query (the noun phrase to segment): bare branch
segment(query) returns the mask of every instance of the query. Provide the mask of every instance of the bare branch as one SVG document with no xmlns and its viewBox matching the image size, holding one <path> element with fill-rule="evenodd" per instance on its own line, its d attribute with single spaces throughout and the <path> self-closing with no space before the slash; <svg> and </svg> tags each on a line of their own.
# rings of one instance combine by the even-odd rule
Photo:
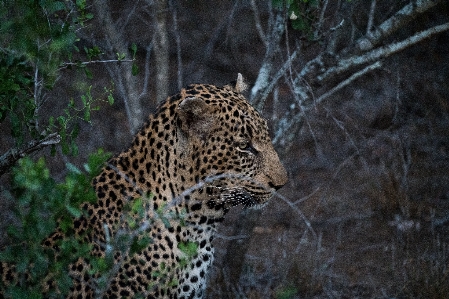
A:
<svg viewBox="0 0 449 299">
<path fill-rule="evenodd" d="M 136 8 L 140 6 L 139 0 L 136 0 L 130 12 L 127 14 L 126 19 L 121 26 L 124 27 L 126 27 L 129 23 L 129 22 L 133 17 L 135 13 L 136 9 Z"/>
<path fill-rule="evenodd" d="M 216 239 L 217 238 L 229 241 L 234 240 L 245 239 L 249 238 L 249 235 L 244 235 L 228 236 L 217 233 L 215 235 Z"/>
<path fill-rule="evenodd" d="M 172 11 L 173 26 L 173 30 L 175 37 L 176 44 L 177 50 L 177 58 L 178 68 L 177 73 L 178 73 L 177 77 L 178 89 L 182 89 L 183 85 L 183 68 L 182 64 L 181 47 L 181 41 L 179 32 L 178 28 L 177 9 L 173 4 L 173 0 L 169 0 L 169 5 L 171 13 Z"/>
<path fill-rule="evenodd" d="M 130 59 L 124 59 L 120 60 L 116 59 L 111 59 L 109 60 L 96 60 L 81 62 L 64 62 L 61 67 L 64 68 L 68 67 L 69 66 L 88 65 L 92 64 L 111 63 L 131 62 L 135 61 L 134 60 Z"/>
<path fill-rule="evenodd" d="M 381 65 L 382 65 L 380 61 L 376 61 L 376 62 L 355 73 L 345 80 L 341 82 L 336 86 L 316 99 L 314 104 L 317 104 L 321 102 L 332 95 L 336 92 L 347 86 L 355 80 L 369 72 L 370 72 L 381 67 Z"/>
<path fill-rule="evenodd" d="M 255 0 L 251 0 L 250 2 L 252 11 L 253 11 L 253 14 L 255 22 L 256 29 L 260 37 L 266 48 L 268 47 L 268 41 L 265 33 L 261 24 L 260 15 L 257 5 Z"/>
<path fill-rule="evenodd" d="M 167 98 L 168 92 L 169 66 L 169 46 L 167 26 L 167 14 L 168 4 L 167 0 L 156 0 L 155 3 L 156 13 L 155 11 L 154 25 L 156 29 L 155 31 L 154 46 L 154 51 L 156 67 L 156 100 L 158 104 Z"/>
<path fill-rule="evenodd" d="M 376 61 L 389 56 L 400 51 L 436 34 L 449 30 L 449 23 L 445 23 L 420 32 L 402 41 L 385 46 L 371 51 L 363 55 L 343 59 L 337 62 L 337 66 L 329 68 L 322 75 L 316 76 L 318 82 L 323 82 L 332 78 L 339 74 L 361 65 Z M 347 85 L 354 80 L 367 73 L 380 67 L 380 63 L 374 63 L 368 66 L 354 74 L 344 81 L 339 84 L 332 90 L 324 94 L 311 104 L 301 105 L 296 105 L 290 108 L 279 121 L 279 126 L 273 139 L 274 144 L 282 141 L 283 144 L 289 144 L 293 135 L 287 133 L 297 124 L 303 120 L 304 112 L 312 108 L 318 102 L 320 102 L 329 97 L 331 94 Z M 305 103 L 307 99 L 307 88 L 304 84 L 299 82 L 305 77 L 316 70 L 324 68 L 323 54 L 313 60 L 308 62 L 295 79 L 293 85 L 296 93 L 301 95 L 302 99 L 301 103 Z M 301 110 L 298 112 L 298 106 Z"/>
<path fill-rule="evenodd" d="M 358 48 L 362 51 L 366 51 L 371 49 L 380 42 L 397 30 L 401 28 L 420 14 L 421 14 L 438 4 L 444 1 L 442 0 L 414 0 L 397 12 L 391 17 L 385 21 L 374 30 L 370 27 L 367 28 L 367 34 L 356 42 Z"/>
<path fill-rule="evenodd" d="M 287 60 L 284 64 L 279 70 L 274 77 L 270 79 L 268 83 L 269 83 L 263 90 L 263 91 L 260 96 L 259 99 L 260 102 L 264 103 L 270 92 L 271 92 L 278 82 L 278 81 L 286 72 L 291 66 L 292 62 L 297 58 L 299 51 L 295 50 L 292 54 Z"/>
<path fill-rule="evenodd" d="M 413 35 L 400 42 L 390 44 L 380 48 L 371 51 L 363 55 L 354 56 L 338 61 L 337 66 L 329 68 L 323 75 L 317 76 L 318 81 L 324 81 L 334 76 L 350 69 L 357 66 L 377 60 L 381 58 L 384 58 L 403 50 L 415 44 L 436 34 L 449 30 L 449 23 L 445 23 L 420 32 Z"/>
<path fill-rule="evenodd" d="M 294 202 L 291 204 L 297 205 L 295 204 L 301 203 L 307 200 L 313 196 L 319 191 L 321 191 L 321 188 L 319 187 L 317 187 L 314 191 L 307 195 L 299 199 L 298 199 Z"/>
<path fill-rule="evenodd" d="M 34 81 L 34 105 L 35 103 L 34 115 L 35 127 L 38 132 L 39 128 L 39 124 L 38 111 L 41 105 L 40 101 L 40 97 L 42 88 L 42 80 L 39 79 L 39 71 L 38 67 L 35 68 Z"/>
<path fill-rule="evenodd" d="M 366 31 L 366 33 L 367 37 L 370 33 L 373 27 L 374 23 L 374 19 L 376 4 L 376 0 L 372 0 L 370 9 L 368 21 Z"/>
<path fill-rule="evenodd" d="M 320 33 L 321 30 L 323 25 L 324 20 L 324 16 L 328 5 L 329 0 L 325 0 L 321 9 L 319 20 L 318 20 L 315 32 L 314 33 L 314 38 L 316 39 L 319 37 Z"/>
<path fill-rule="evenodd" d="M 264 101 L 262 98 L 262 94 L 266 89 L 269 85 L 271 77 L 275 55 L 279 47 L 280 40 L 283 35 L 285 27 L 286 14 L 282 11 L 278 11 L 275 17 L 275 21 L 271 28 L 270 38 L 263 62 L 259 72 L 258 77 L 251 91 L 251 101 L 259 110 L 264 106 Z"/>
<path fill-rule="evenodd" d="M 61 141 L 61 137 L 56 133 L 52 133 L 42 139 L 38 139 L 30 141 L 24 146 L 20 148 L 13 148 L 9 150 L 0 157 L 0 176 L 7 172 L 19 159 L 24 157 L 34 152 L 42 149 L 47 146 L 57 144 Z"/>
<path fill-rule="evenodd" d="M 144 70 L 145 68 L 145 73 L 143 83 L 143 88 L 139 98 L 140 99 L 144 98 L 147 95 L 148 91 L 148 87 L 150 80 L 150 63 L 151 53 L 153 46 L 153 41 L 147 46 L 146 50 L 145 63 Z"/>
<path fill-rule="evenodd" d="M 136 124 L 135 120 L 133 123 L 133 115 L 131 106 L 132 104 L 128 98 L 127 93 L 127 89 L 125 85 L 126 84 L 125 79 L 121 76 L 121 72 L 120 71 L 116 66 L 112 67 L 111 65 L 107 64 L 105 64 L 107 70 L 110 76 L 117 87 L 118 92 L 119 92 L 124 103 L 126 115 L 127 117 L 130 133 L 131 134 L 133 134 L 133 128 Z"/>
<path fill-rule="evenodd" d="M 291 208 L 297 213 L 304 222 L 309 230 L 310 230 L 314 238 L 317 238 L 317 235 L 312 226 L 310 221 L 308 219 L 297 206 L 293 203 L 287 198 L 280 194 L 276 193 L 275 193 L 277 197 L 278 197 L 281 199 Z"/>
</svg>

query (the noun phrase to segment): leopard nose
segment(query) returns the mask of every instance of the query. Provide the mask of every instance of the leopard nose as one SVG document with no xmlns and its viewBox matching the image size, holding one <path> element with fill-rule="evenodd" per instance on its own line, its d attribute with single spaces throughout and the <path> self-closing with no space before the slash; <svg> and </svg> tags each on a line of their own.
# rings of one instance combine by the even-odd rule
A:
<svg viewBox="0 0 449 299">
<path fill-rule="evenodd" d="M 269 184 L 270 188 L 272 188 L 276 190 L 278 190 L 284 186 L 284 184 L 280 185 L 276 185 L 271 182 Z"/>
<path fill-rule="evenodd" d="M 283 186 L 287 183 L 288 179 L 286 170 L 280 161 L 278 156 L 274 149 L 271 149 L 266 156 L 266 163 L 267 167 L 265 171 L 265 174 L 268 179 L 268 185 L 272 188 L 276 190 L 280 189 Z"/>
</svg>

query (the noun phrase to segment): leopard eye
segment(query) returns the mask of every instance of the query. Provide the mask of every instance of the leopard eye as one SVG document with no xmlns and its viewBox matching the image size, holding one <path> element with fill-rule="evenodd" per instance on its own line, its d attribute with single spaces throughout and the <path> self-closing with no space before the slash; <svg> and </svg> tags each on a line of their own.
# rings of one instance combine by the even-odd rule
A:
<svg viewBox="0 0 449 299">
<path fill-rule="evenodd" d="M 243 140 L 244 141 L 239 141 L 237 144 L 237 146 L 239 150 L 249 152 L 253 154 L 257 154 L 257 150 L 253 147 L 249 141 Z"/>
<path fill-rule="evenodd" d="M 249 146 L 249 142 L 247 141 L 239 141 L 237 145 L 239 149 L 243 150 L 247 150 L 248 146 Z"/>
</svg>

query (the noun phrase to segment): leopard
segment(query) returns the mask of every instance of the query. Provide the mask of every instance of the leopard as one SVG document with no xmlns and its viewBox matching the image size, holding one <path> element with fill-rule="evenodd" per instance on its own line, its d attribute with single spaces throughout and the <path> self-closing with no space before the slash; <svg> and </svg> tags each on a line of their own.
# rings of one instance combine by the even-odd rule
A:
<svg viewBox="0 0 449 299">
<path fill-rule="evenodd" d="M 209 84 L 191 84 L 161 103 L 134 137 L 130 146 L 107 161 L 100 173 L 92 182 L 97 198 L 95 202 L 82 204 L 83 215 L 75 220 L 73 226 L 77 234 L 90 244 L 92 257 L 112 257 L 113 267 L 101 288 L 95 282 L 96 276 L 91 274 L 89 260 L 81 257 L 70 265 L 69 273 L 73 281 L 67 298 L 204 298 L 208 274 L 214 258 L 213 240 L 216 235 L 218 226 L 232 207 L 241 205 L 245 208 L 259 208 L 266 206 L 277 190 L 287 183 L 287 173 L 270 139 L 267 122 L 243 95 L 246 85 L 239 73 L 237 80 L 221 87 Z M 146 240 L 139 249 L 132 251 L 111 241 L 122 236 L 133 236 L 135 240 Z M 56 248 L 57 241 L 65 237 L 62 230 L 56 230 L 43 242 L 43 246 Z M 14 276 L 3 263 L 0 272 L 3 280 Z M 47 290 L 53 286 L 50 279 L 47 283 Z M 137 212 L 129 206 L 141 207 Z"/>
</svg>

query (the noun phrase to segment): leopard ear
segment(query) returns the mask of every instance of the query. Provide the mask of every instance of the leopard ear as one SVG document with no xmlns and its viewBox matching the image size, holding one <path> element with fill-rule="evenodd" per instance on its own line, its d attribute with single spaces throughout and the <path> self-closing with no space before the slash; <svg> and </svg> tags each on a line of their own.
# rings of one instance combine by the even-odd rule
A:
<svg viewBox="0 0 449 299">
<path fill-rule="evenodd" d="M 245 82 L 243 77 L 241 73 L 238 73 L 237 80 L 235 81 L 233 81 L 223 87 L 238 93 L 241 93 L 245 91 L 246 90 L 248 86 Z"/>
<path fill-rule="evenodd" d="M 195 136 L 201 139 L 205 140 L 214 126 L 215 120 L 212 114 L 214 109 L 203 101 L 202 99 L 193 96 L 189 96 L 184 99 L 179 105 L 177 109 L 178 117 L 181 122 L 180 127 L 183 132 L 190 136 Z"/>
<path fill-rule="evenodd" d="M 235 90 L 237 93 L 241 93 L 245 91 L 246 90 L 248 86 L 244 81 L 243 77 L 241 73 L 238 73 L 237 80 L 235 86 Z"/>
</svg>

